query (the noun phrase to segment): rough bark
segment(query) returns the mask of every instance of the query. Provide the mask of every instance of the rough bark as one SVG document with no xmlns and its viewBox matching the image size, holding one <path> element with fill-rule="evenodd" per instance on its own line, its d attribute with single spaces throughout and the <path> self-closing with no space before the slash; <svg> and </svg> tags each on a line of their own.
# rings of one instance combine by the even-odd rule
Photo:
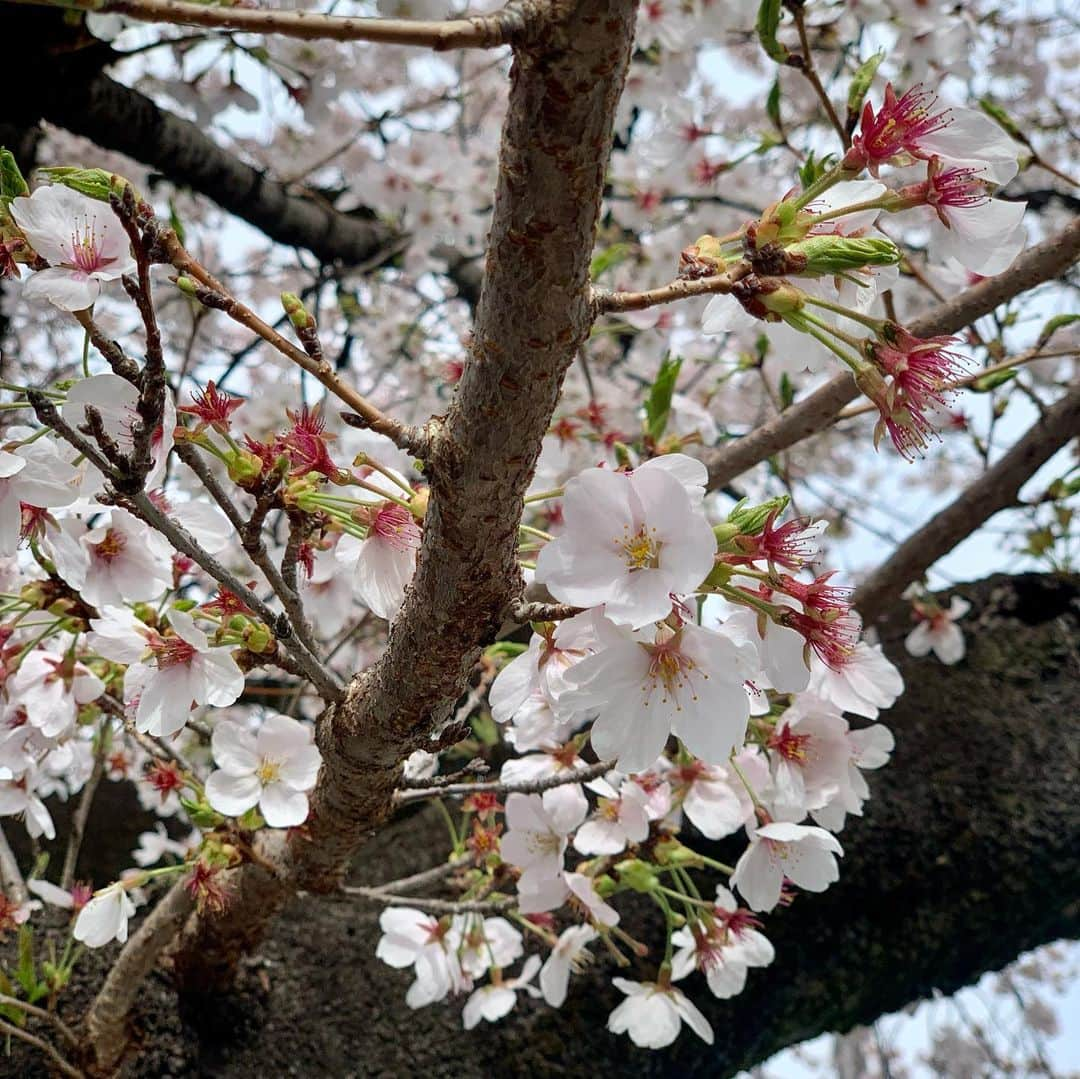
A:
<svg viewBox="0 0 1080 1079">
<path fill-rule="evenodd" d="M 915 336 L 925 337 L 955 333 L 1010 299 L 1040 284 L 1063 275 L 1080 257 L 1080 221 L 1079 217 L 1062 231 L 1021 254 L 1006 272 L 982 281 L 911 321 L 907 327 Z M 860 395 L 850 373 L 836 376 L 816 391 L 748 434 L 706 454 L 710 491 L 721 488 L 755 465 L 831 426 L 842 408 Z"/>
<path fill-rule="evenodd" d="M 197 919 L 186 934 L 176 963 L 188 987 L 222 983 L 295 887 L 321 892 L 334 888 L 350 854 L 388 814 L 401 759 L 436 733 L 449 718 L 483 644 L 491 640 L 521 585 L 515 554 L 522 501 L 566 371 L 590 326 L 588 269 L 616 107 L 628 59 L 636 4 L 631 0 L 579 0 L 554 21 L 541 39 L 515 56 L 483 288 L 478 305 L 469 360 L 447 416 L 430 424 L 432 443 L 424 468 L 432 488 L 416 575 L 380 660 L 351 683 L 346 701 L 324 713 L 317 727 L 324 763 L 307 826 L 287 842 L 271 837 L 261 853 L 277 872 L 250 863 L 234 876 L 235 897 L 225 916 Z"/>
</svg>

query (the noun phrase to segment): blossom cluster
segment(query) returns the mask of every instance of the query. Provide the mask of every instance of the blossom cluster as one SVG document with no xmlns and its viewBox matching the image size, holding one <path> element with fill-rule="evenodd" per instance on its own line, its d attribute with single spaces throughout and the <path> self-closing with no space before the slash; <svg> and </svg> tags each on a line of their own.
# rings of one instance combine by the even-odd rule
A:
<svg viewBox="0 0 1080 1079">
<path fill-rule="evenodd" d="M 1005 271 L 1025 244 L 1024 203 L 993 198 L 994 189 L 1012 179 L 1018 171 L 1016 144 L 991 118 L 967 108 L 940 108 L 933 93 L 918 85 L 898 97 L 889 83 L 880 108 L 867 101 L 850 148 L 833 166 L 804 177 L 804 186 L 767 208 L 760 218 L 723 237 L 703 236 L 684 253 L 684 271 L 696 276 L 718 272 L 743 257 L 753 270 L 728 293 L 715 295 L 704 312 L 702 328 L 707 335 L 760 327 L 775 349 L 798 356 L 805 370 L 818 371 L 829 358 L 842 360 L 879 413 L 875 444 L 887 433 L 899 452 L 909 459 L 925 450 L 963 376 L 967 360 L 958 350 L 960 340 L 944 336 L 920 339 L 883 314 L 881 294 L 896 284 L 900 251 L 876 228 L 882 215 L 924 214 L 939 256 L 954 259 L 974 275 L 987 276 Z M 914 168 L 924 169 L 924 179 L 890 188 L 878 178 L 882 168 L 892 168 L 903 179 Z M 868 170 L 874 179 L 856 179 Z"/>
<path fill-rule="evenodd" d="M 874 721 L 902 690 L 900 676 L 877 647 L 859 641 L 858 620 L 828 572 L 808 579 L 825 523 L 795 518 L 781 523 L 779 506 L 738 507 L 720 525 L 709 524 L 703 465 L 683 454 L 667 454 L 620 472 L 607 467 L 584 469 L 561 489 L 556 535 L 543 534 L 534 575 L 555 600 L 582 610 L 558 621 L 534 623 L 531 641 L 496 675 L 490 691 L 491 716 L 517 754 L 501 766 L 499 794 L 466 794 L 455 845 L 463 897 L 504 895 L 498 918 L 469 910 L 441 917 L 415 908 L 390 908 L 383 915 L 378 957 L 415 975 L 406 1002 L 414 1008 L 466 992 L 465 1026 L 507 1015 L 521 992 L 561 1007 L 570 975 L 590 962 L 598 944 L 617 954 L 654 955 L 652 947 L 621 932 L 618 896 L 632 892 L 648 894 L 666 915 L 664 954 L 653 980 L 614 979 L 626 998 L 610 1016 L 609 1028 L 648 1048 L 670 1044 L 684 1022 L 708 1041 L 713 1031 L 678 983 L 699 972 L 714 995 L 723 999 L 741 992 L 752 969 L 770 964 L 774 954 L 759 917 L 803 891 L 821 892 L 838 878 L 839 833 L 849 814 L 860 814 L 869 792 L 862 772 L 885 765 L 894 741 L 881 723 L 853 727 L 844 712 Z M 738 836 L 746 843 L 734 866 L 722 865 L 700 843 Z M 525 956 L 525 935 L 545 941 L 546 960 L 530 953 L 514 978 L 505 970 Z M 704 888 L 699 874 L 726 878 Z"/>
</svg>

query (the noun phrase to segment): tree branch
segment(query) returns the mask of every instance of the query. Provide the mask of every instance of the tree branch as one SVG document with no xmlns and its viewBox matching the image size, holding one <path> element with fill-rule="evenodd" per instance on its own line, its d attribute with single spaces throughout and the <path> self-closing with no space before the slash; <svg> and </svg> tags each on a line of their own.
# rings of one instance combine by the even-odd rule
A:
<svg viewBox="0 0 1080 1079">
<path fill-rule="evenodd" d="M 314 12 L 207 6 L 182 0 L 9 0 L 14 3 L 75 9 L 102 14 L 119 14 L 138 21 L 277 35 L 303 40 L 357 41 L 425 47 L 440 51 L 467 48 L 490 48 L 526 42 L 540 17 L 546 12 L 548 5 L 540 0 L 516 0 L 495 14 L 463 19 L 431 21 L 373 18 L 327 15 Z"/>
<path fill-rule="evenodd" d="M 291 194 L 288 188 L 216 144 L 195 125 L 158 107 L 150 98 L 119 83 L 99 71 L 87 73 L 58 71 L 34 92 L 35 104 L 44 119 L 159 170 L 177 184 L 190 186 L 279 243 L 306 248 L 324 263 L 340 262 L 351 269 L 374 269 L 395 257 L 406 246 L 409 239 L 379 220 L 342 213 L 325 201 Z M 205 11 L 240 10 L 209 7 Z"/>
<path fill-rule="evenodd" d="M 99 1069 L 110 1070 L 117 1064 L 127 1043 L 126 1028 L 128 1014 L 138 995 L 143 980 L 155 966 L 164 948 L 174 939 L 193 909 L 195 902 L 184 878 L 175 882 L 146 918 L 121 952 L 86 1015 L 86 1028 Z"/>
<path fill-rule="evenodd" d="M 1080 433 L 1080 383 L 1057 402 L 992 466 L 985 471 L 960 496 L 902 543 L 883 565 L 856 589 L 852 602 L 867 623 L 872 623 L 896 600 L 907 585 L 918 578 L 932 565 L 996 513 L 1016 504 L 1020 488 L 1055 453 Z"/>
<path fill-rule="evenodd" d="M 916 336 L 925 337 L 956 332 L 1008 300 L 1063 273 L 1080 257 L 1080 221 L 1079 217 L 1058 234 L 1022 253 L 1005 273 L 982 281 L 909 323 L 906 328 Z M 751 432 L 705 455 L 704 459 L 709 471 L 709 491 L 723 487 L 748 469 L 830 426 L 838 412 L 858 396 L 859 392 L 850 374 L 840 374 L 810 395 Z"/>
</svg>

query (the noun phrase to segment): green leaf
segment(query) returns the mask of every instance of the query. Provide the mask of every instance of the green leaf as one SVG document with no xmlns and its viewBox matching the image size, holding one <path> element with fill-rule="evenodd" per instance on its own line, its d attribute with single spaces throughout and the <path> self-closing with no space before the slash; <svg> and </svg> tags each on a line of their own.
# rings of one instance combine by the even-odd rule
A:
<svg viewBox="0 0 1080 1079">
<path fill-rule="evenodd" d="M 1045 323 L 1039 335 L 1036 347 L 1041 349 L 1057 331 L 1080 320 L 1080 314 L 1073 313 L 1054 316 Z"/>
<path fill-rule="evenodd" d="M 781 410 L 785 410 L 793 404 L 795 396 L 795 387 L 786 371 L 781 377 L 779 388 Z"/>
<path fill-rule="evenodd" d="M 1017 372 L 1015 368 L 1010 368 L 986 375 L 973 381 L 969 388 L 976 393 L 987 393 L 1016 378 Z"/>
<path fill-rule="evenodd" d="M 822 176 L 831 169 L 838 159 L 835 154 L 829 154 L 819 160 L 812 150 L 808 154 L 806 160 L 799 168 L 798 172 L 803 189 L 805 190 L 812 186 Z"/>
<path fill-rule="evenodd" d="M 527 650 L 527 645 L 521 643 L 509 641 L 499 641 L 489 646 L 485 651 L 485 655 L 492 658 L 497 657 L 505 657 L 508 659 L 513 659 Z"/>
<path fill-rule="evenodd" d="M 879 51 L 862 63 L 853 76 L 849 88 L 847 101 L 848 119 L 852 130 L 861 111 L 863 103 L 876 75 L 877 70 L 885 56 L 884 51 Z"/>
<path fill-rule="evenodd" d="M 766 101 L 766 113 L 770 120 L 778 130 L 782 130 L 780 106 L 780 82 L 778 76 L 773 82 L 768 94 Z"/>
<path fill-rule="evenodd" d="M 759 41 L 766 54 L 777 63 L 785 64 L 790 55 L 789 49 L 777 40 L 777 33 L 779 26 L 782 8 L 782 0 L 763 0 L 759 8 L 757 20 L 757 30 Z"/>
<path fill-rule="evenodd" d="M 595 281 L 606 272 L 624 262 L 632 252 L 632 245 L 625 243 L 616 243 L 597 253 L 593 258 L 590 264 L 590 278 Z"/>
<path fill-rule="evenodd" d="M 244 813 L 241 817 L 237 818 L 237 823 L 240 828 L 246 831 L 256 831 L 264 827 L 266 823 L 264 819 L 255 806 Z"/>
<path fill-rule="evenodd" d="M 979 103 L 981 109 L 1013 138 L 1026 146 L 1030 146 L 1029 140 L 1005 109 L 998 105 L 988 96 L 984 96 Z"/>
<path fill-rule="evenodd" d="M 171 197 L 168 202 L 170 227 L 172 228 L 181 244 L 185 244 L 186 232 L 183 223 L 176 208 L 174 200 Z"/>
<path fill-rule="evenodd" d="M 470 724 L 475 737 L 485 746 L 492 747 L 500 741 L 499 727 L 488 713 L 475 713 L 470 720 Z"/>
<path fill-rule="evenodd" d="M 663 437 L 669 418 L 672 398 L 682 362 L 681 358 L 673 360 L 665 356 L 661 362 L 661 366 L 644 406 L 646 421 L 645 425 L 646 433 L 655 443 Z"/>
<path fill-rule="evenodd" d="M 0 200 L 5 206 L 12 198 L 25 196 L 29 194 L 29 188 L 18 166 L 13 154 L 5 148 L 0 147 Z"/>
<path fill-rule="evenodd" d="M 743 535 L 754 535 L 761 532 L 769 516 L 774 513 L 779 514 L 785 510 L 791 500 L 788 495 L 781 495 L 755 506 L 746 505 L 747 499 L 741 500 L 731 511 L 728 516 L 728 522 L 737 526 Z"/>
</svg>

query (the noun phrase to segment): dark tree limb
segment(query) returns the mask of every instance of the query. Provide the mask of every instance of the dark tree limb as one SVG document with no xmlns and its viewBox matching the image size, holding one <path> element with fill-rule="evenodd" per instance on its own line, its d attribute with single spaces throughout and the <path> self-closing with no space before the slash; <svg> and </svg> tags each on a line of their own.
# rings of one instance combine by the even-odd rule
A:
<svg viewBox="0 0 1080 1079">
<path fill-rule="evenodd" d="M 908 584 L 922 576 L 925 571 L 998 512 L 1016 505 L 1021 487 L 1056 452 L 1080 434 L 1080 387 L 1079 383 L 1056 403 L 992 466 L 985 471 L 952 502 L 907 539 L 856 590 L 854 604 L 867 623 L 873 623 L 884 610 L 895 602 Z"/>
<path fill-rule="evenodd" d="M 103 69 L 121 57 L 110 46 L 89 36 L 81 26 L 68 24 L 58 11 L 24 8 L 0 2 L 0 37 L 20 43 L 8 61 L 11 82 L 33 87 L 35 92 L 8 96 L 0 136 L 18 135 L 18 145 L 7 144 L 22 162 L 33 163 L 27 149 L 33 145 L 43 119 L 158 170 L 176 184 L 187 185 L 254 226 L 278 243 L 306 248 L 326 264 L 338 262 L 351 269 L 374 268 L 394 258 L 406 245 L 408 238 L 370 213 L 343 213 L 319 198 L 297 194 L 221 147 L 195 125 L 157 106 L 149 97 L 110 78 Z"/>
<path fill-rule="evenodd" d="M 406 238 L 379 220 L 344 214 L 323 201 L 291 194 L 284 186 L 217 145 L 195 125 L 160 108 L 151 99 L 99 72 L 74 85 L 59 78 L 41 93 L 42 118 L 90 139 L 102 147 L 120 152 L 162 172 L 174 183 L 189 186 L 213 199 L 219 206 L 256 227 L 278 243 L 306 248 L 326 263 L 339 262 L 350 267 L 374 268 L 394 257 L 405 246 Z"/>
</svg>

